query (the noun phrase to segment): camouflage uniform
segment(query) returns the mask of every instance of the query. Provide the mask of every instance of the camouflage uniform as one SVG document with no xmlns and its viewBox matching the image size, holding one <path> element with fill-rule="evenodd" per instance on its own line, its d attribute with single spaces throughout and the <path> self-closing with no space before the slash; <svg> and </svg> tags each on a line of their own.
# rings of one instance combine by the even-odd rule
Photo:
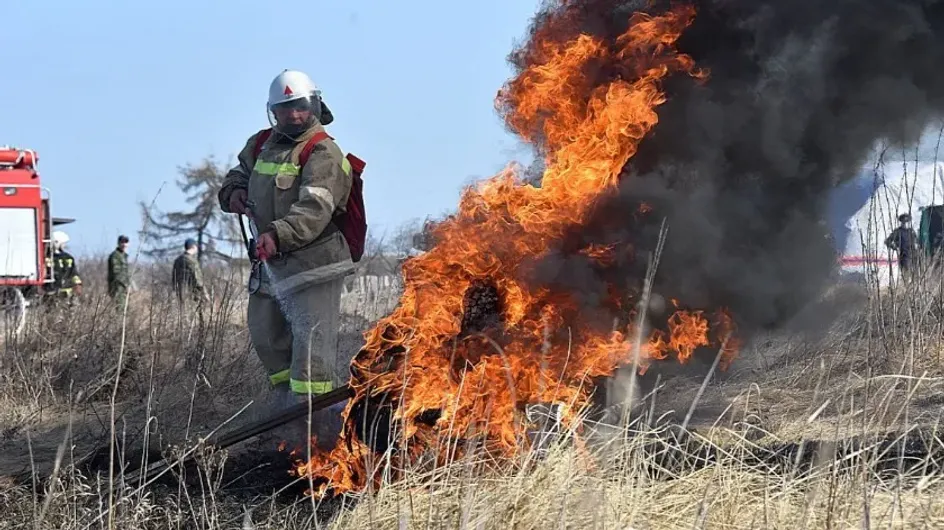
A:
<svg viewBox="0 0 944 530">
<path fill-rule="evenodd" d="M 179 302 L 183 305 L 188 299 L 199 304 L 205 299 L 206 294 L 201 267 L 199 262 L 196 257 L 189 253 L 183 252 L 174 262 L 172 272 L 172 282 Z"/>
<path fill-rule="evenodd" d="M 113 300 L 119 310 L 123 310 L 127 297 L 128 290 L 130 286 L 130 272 L 127 259 L 127 253 L 117 248 L 109 255 L 108 262 L 108 273 L 107 277 L 108 289 L 108 294 Z"/>
<path fill-rule="evenodd" d="M 334 214 L 345 209 L 352 183 L 350 167 L 338 146 L 329 138 L 315 145 L 304 168 L 298 166 L 300 152 L 308 140 L 325 128 L 316 122 L 295 141 L 275 131 L 264 143 L 257 161 L 253 156 L 257 135 L 251 136 L 238 156 L 238 164 L 228 172 L 218 197 L 224 212 L 229 212 L 230 196 L 237 187 L 247 189 L 252 218 L 259 234 L 268 232 L 275 233 L 279 255 L 259 268 L 260 287 L 249 296 L 248 319 L 251 340 L 275 387 L 287 384 L 296 395 L 320 394 L 330 391 L 335 385 L 335 369 L 341 293 L 344 277 L 354 271 L 354 266 L 346 240 L 332 221 Z"/>
</svg>

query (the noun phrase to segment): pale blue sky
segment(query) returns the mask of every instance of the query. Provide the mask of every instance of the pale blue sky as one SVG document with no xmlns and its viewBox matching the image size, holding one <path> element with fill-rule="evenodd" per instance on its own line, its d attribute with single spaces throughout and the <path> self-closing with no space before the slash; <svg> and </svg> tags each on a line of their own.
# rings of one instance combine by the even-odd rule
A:
<svg viewBox="0 0 944 530">
<path fill-rule="evenodd" d="M 527 160 L 528 152 L 504 128 L 492 105 L 497 90 L 512 74 L 505 57 L 524 36 L 537 1 L 482 0 L 473 2 L 350 0 L 342 2 L 178 1 L 148 2 L 87 0 L 82 2 L 17 0 L 5 2 L 0 45 L 4 57 L 0 78 L 0 143 L 38 150 L 43 183 L 51 189 L 55 215 L 78 219 L 67 228 L 72 238 L 71 249 L 80 254 L 110 250 L 119 231 L 130 234 L 135 246 L 140 222 L 137 200 L 151 201 L 164 183 L 157 204 L 165 209 L 179 206 L 182 197 L 174 186 L 176 167 L 212 154 L 224 162 L 232 160 L 250 134 L 267 125 L 265 101 L 270 80 L 285 67 L 307 71 L 320 86 L 337 120 L 329 129 L 344 150 L 356 153 L 368 162 L 365 178 L 366 207 L 372 229 L 392 228 L 407 220 L 455 208 L 462 185 L 492 175 L 511 160 Z"/>
</svg>

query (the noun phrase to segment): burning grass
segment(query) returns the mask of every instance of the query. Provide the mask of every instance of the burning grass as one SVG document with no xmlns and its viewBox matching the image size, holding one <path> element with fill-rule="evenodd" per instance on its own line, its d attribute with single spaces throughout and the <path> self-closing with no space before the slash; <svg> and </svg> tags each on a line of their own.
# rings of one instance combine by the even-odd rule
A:
<svg viewBox="0 0 944 530">
<path fill-rule="evenodd" d="M 323 502 L 302 495 L 312 485 L 303 480 L 293 486 L 287 464 L 279 470 L 256 447 L 238 446 L 228 453 L 206 452 L 181 481 L 159 482 L 144 488 L 137 484 L 122 484 L 122 466 L 115 467 L 116 494 L 109 500 L 107 466 L 93 474 L 79 464 L 82 440 L 71 440 L 55 471 L 56 452 L 68 438 L 61 430 L 46 438 L 51 426 L 71 416 L 79 433 L 79 420 L 91 411 L 106 412 L 108 400 L 100 397 L 69 406 L 68 385 L 46 380 L 43 392 L 9 392 L 10 388 L 32 388 L 35 383 L 7 374 L 2 398 L 24 412 L 2 444 L 5 458 L 19 445 L 24 466 L 37 468 L 35 481 L 0 480 L 1 528 L 66 528 L 107 527 L 110 517 L 115 528 L 309 528 L 316 519 L 326 528 L 501 528 L 694 527 L 751 528 L 933 526 L 944 521 L 941 505 L 941 454 L 931 450 L 907 453 L 906 448 L 879 444 L 885 432 L 900 433 L 904 440 L 941 444 L 936 433 L 944 375 L 940 354 L 939 281 L 931 278 L 909 298 L 893 291 L 854 301 L 836 295 L 812 310 L 812 320 L 830 319 L 837 310 L 845 315 L 828 330 L 787 330 L 749 343 L 728 373 L 715 373 L 695 405 L 692 436 L 677 437 L 677 426 L 691 408 L 705 372 L 688 364 L 689 375 L 658 370 L 672 365 L 657 362 L 645 378 L 654 379 L 633 415 L 632 431 L 592 424 L 576 445 L 569 431 L 560 441 L 522 452 L 498 468 L 482 444 L 446 459 L 418 458 L 404 464 L 380 458 L 381 487 Z M 191 439 L 177 436 L 182 451 L 194 446 L 194 434 L 203 433 L 245 404 L 246 395 L 235 390 L 213 393 L 186 385 L 130 385 L 151 369 L 146 361 L 120 377 L 129 382 L 118 396 L 119 435 L 130 445 L 142 443 L 134 434 L 147 420 L 146 409 L 129 405 L 136 402 L 194 403 Z M 145 359 L 161 358 L 161 347 L 181 345 L 192 352 L 215 333 L 208 327 L 189 335 L 168 323 L 153 331 L 142 325 L 130 325 L 129 344 L 153 343 Z M 216 389 L 228 376 L 252 380 L 259 367 L 233 364 L 232 352 L 208 349 L 197 365 L 220 367 L 205 373 Z M 31 342 L 39 353 L 84 351 L 87 361 L 110 338 L 105 328 L 93 344 L 85 333 L 45 336 L 57 345 L 54 351 Z M 154 381 L 190 380 L 194 373 L 169 361 L 154 365 Z M 153 408 L 151 420 L 165 436 L 171 423 L 187 419 L 164 405 Z M 68 330 L 91 325 L 91 316 L 77 316 Z M 151 316 L 145 304 L 135 316 L 148 320 Z M 799 458 L 794 455 L 802 448 L 819 450 Z M 9 367 L 14 353 L 7 348 L 3 358 Z M 218 408 L 199 406 L 210 396 Z M 849 437 L 861 437 L 858 448 L 848 444 Z M 154 318 L 168 310 L 155 303 Z M 814 441 L 839 440 L 835 447 Z M 53 366 L 52 357 L 42 357 L 46 366 Z"/>
<path fill-rule="evenodd" d="M 554 404 L 572 421 L 593 397 L 594 379 L 611 375 L 621 366 L 631 364 L 643 371 L 651 361 L 672 358 L 685 363 L 699 347 L 721 349 L 724 369 L 738 352 L 734 321 L 723 308 L 690 309 L 677 299 L 663 329 L 645 330 L 633 317 L 642 298 L 641 277 L 608 284 L 597 312 L 583 311 L 571 292 L 533 280 L 533 266 L 566 245 L 567 236 L 587 223 L 599 201 L 616 194 L 621 172 L 646 134 L 659 120 L 655 109 L 666 100 L 660 84 L 672 74 L 704 79 L 689 57 L 676 51 L 673 45 L 695 15 L 691 6 L 681 6 L 657 15 L 633 13 L 627 30 L 612 43 L 586 35 L 564 40 L 553 30 L 570 12 L 555 13 L 532 38 L 529 66 L 506 85 L 497 99 L 509 126 L 525 139 L 545 146 L 545 167 L 540 186 L 523 183 L 514 167 L 464 192 L 457 212 L 432 229 L 433 248 L 404 264 L 404 290 L 397 307 L 366 334 L 366 343 L 352 363 L 351 385 L 357 395 L 346 410 L 347 427 L 336 447 L 299 463 L 298 473 L 317 479 L 316 494 L 358 491 L 376 477 L 360 463 L 372 453 L 357 413 L 375 406 L 388 407 L 401 436 L 399 456 L 407 460 L 445 445 L 462 454 L 470 443 L 483 443 L 496 459 L 512 457 L 528 446 L 521 417 L 529 405 Z M 594 260 L 601 269 L 619 275 L 612 265 L 634 253 L 634 241 L 619 241 L 607 246 L 591 245 L 566 251 Z M 590 69 L 612 70 L 611 75 L 589 76 Z"/>
<path fill-rule="evenodd" d="M 128 314 L 116 316 L 93 282 L 81 312 L 50 314 L 21 341 L 4 343 L 1 380 L 2 470 L 19 467 L 32 473 L 0 483 L 1 526 L 76 528 L 308 528 L 317 520 L 332 528 L 496 528 L 677 527 L 773 528 L 913 525 L 943 521 L 938 426 L 942 381 L 942 293 L 934 272 L 905 290 L 874 291 L 830 329 L 824 315 L 810 329 L 741 341 L 725 308 L 687 306 L 685 300 L 669 300 L 664 321 L 650 329 L 643 324 L 649 276 L 608 283 L 595 312 L 582 306 L 571 291 L 536 281 L 530 268 L 552 252 L 589 260 L 601 270 L 638 257 L 635 241 L 573 246 L 567 235 L 582 229 L 599 201 L 614 193 L 623 169 L 657 119 L 667 76 L 706 78 L 674 44 L 696 13 L 679 6 L 658 16 L 632 15 L 628 29 L 612 43 L 585 35 L 559 41 L 552 32 L 568 25 L 559 19 L 536 31 L 529 64 L 499 97 L 509 123 L 524 139 L 541 140 L 545 169 L 540 186 L 524 184 L 513 168 L 464 193 L 458 212 L 435 228 L 431 251 L 405 264 L 403 291 L 394 310 L 371 327 L 354 363 L 347 430 L 336 449 L 290 462 L 284 454 L 242 448 L 226 454 L 201 447 L 198 437 L 244 406 L 251 383 L 264 381 L 261 368 L 247 353 L 241 281 L 216 279 L 227 286 L 204 318 L 176 314 L 158 283 L 139 291 Z M 167 483 L 129 483 L 125 466 L 176 441 L 172 455 L 199 454 L 198 465 Z M 376 452 L 353 422 L 377 403 L 396 450 Z M 623 367 L 629 368 L 628 398 L 591 405 L 603 377 L 621 388 Z M 105 441 L 104 465 L 85 466 L 82 447 L 90 440 Z M 869 437 L 890 432 L 906 437 L 909 444 L 880 445 Z M 614 70 L 602 84 L 588 85 L 587 69 Z M 550 404 L 555 417 L 533 422 L 533 412 Z M 642 202 L 630 211 L 644 217 L 660 214 Z M 668 373 L 683 366 L 699 377 Z M 780 358 L 760 364 L 779 349 Z M 703 366 L 698 352 L 711 356 Z"/>
<path fill-rule="evenodd" d="M 943 522 L 941 471 L 929 457 L 908 462 L 909 471 L 889 475 L 876 470 L 878 444 L 860 447 L 865 457 L 851 465 L 842 465 L 825 452 L 814 456 L 802 466 L 774 469 L 753 457 L 758 447 L 737 431 L 726 431 L 730 439 L 719 449 L 713 462 L 698 461 L 706 440 L 672 445 L 676 457 L 690 463 L 670 466 L 646 442 L 666 439 L 664 430 L 652 429 L 612 440 L 605 448 L 606 459 L 601 463 L 586 452 L 565 444 L 553 446 L 541 454 L 527 454 L 512 467 L 496 470 L 488 459 L 474 452 L 433 470 L 404 469 L 397 481 L 338 502 L 312 502 L 311 497 L 293 502 L 262 497 L 246 501 L 226 488 L 220 470 L 207 462 L 195 486 L 141 492 L 130 486 L 115 497 L 114 520 L 116 528 L 223 528 L 290 529 L 312 528 L 318 520 L 323 528 L 608 528 L 765 528 L 932 527 Z M 101 525 L 106 505 L 100 482 L 67 473 L 34 498 L 28 486 L 0 486 L 0 505 L 7 528 L 32 527 L 42 512 L 42 527 L 75 529 Z"/>
</svg>

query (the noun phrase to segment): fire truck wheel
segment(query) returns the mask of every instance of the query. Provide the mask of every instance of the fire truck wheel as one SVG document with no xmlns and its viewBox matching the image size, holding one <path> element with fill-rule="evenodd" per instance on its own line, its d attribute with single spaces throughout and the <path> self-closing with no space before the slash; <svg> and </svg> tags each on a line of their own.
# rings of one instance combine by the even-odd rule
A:
<svg viewBox="0 0 944 530">
<path fill-rule="evenodd" d="M 5 332 L 17 335 L 22 331 L 26 321 L 27 303 L 23 294 L 18 288 L 12 287 L 5 287 L 0 292 L 0 309 L 2 309 L 2 315 Z"/>
</svg>

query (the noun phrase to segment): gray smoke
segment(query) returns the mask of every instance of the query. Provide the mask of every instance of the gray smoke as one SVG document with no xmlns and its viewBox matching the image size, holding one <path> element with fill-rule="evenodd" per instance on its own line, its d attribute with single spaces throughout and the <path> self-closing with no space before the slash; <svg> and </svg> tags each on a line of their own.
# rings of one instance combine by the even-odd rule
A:
<svg viewBox="0 0 944 530">
<path fill-rule="evenodd" d="M 742 331 L 781 324 L 822 291 L 836 258 L 823 220 L 826 196 L 836 185 L 856 175 L 878 140 L 913 143 L 931 120 L 939 119 L 944 109 L 944 1 L 927 0 L 698 0 L 696 19 L 677 42 L 681 51 L 692 56 L 698 67 L 710 69 L 710 80 L 701 85 L 684 75 L 676 75 L 663 85 L 669 101 L 657 109 L 660 119 L 624 171 L 618 198 L 600 206 L 593 220 L 561 244 L 553 256 L 534 266 L 535 281 L 577 293 L 590 309 L 600 302 L 607 283 L 637 290 L 645 273 L 648 253 L 654 249 L 663 218 L 669 231 L 653 290 L 690 307 L 731 309 Z M 639 9 L 656 15 L 669 8 L 667 3 L 592 0 L 581 2 L 552 2 L 537 15 L 532 30 L 556 24 L 555 35 L 568 40 L 583 31 L 612 40 L 626 30 L 630 13 Z M 587 244 L 631 241 L 637 252 L 603 269 L 574 252 Z M 620 75 L 624 66 L 610 63 L 588 72 L 600 86 Z M 520 69 L 529 63 L 532 41 L 514 52 L 509 60 Z M 642 201 L 654 207 L 646 217 L 636 215 Z"/>
</svg>

